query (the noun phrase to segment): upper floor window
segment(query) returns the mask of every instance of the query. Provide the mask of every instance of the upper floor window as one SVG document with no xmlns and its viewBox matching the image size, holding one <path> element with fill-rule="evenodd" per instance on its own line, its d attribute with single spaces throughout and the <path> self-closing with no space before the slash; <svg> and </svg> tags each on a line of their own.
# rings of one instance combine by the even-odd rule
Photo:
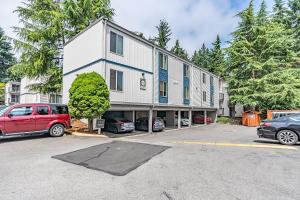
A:
<svg viewBox="0 0 300 200">
<path fill-rule="evenodd" d="M 190 99 L 190 96 L 189 87 L 184 87 L 184 99 Z"/>
<path fill-rule="evenodd" d="M 206 74 L 204 72 L 202 78 L 204 84 L 206 84 Z"/>
<path fill-rule="evenodd" d="M 190 76 L 189 67 L 187 64 L 184 64 L 184 77 L 189 77 Z"/>
<path fill-rule="evenodd" d="M 50 97 L 49 102 L 52 103 L 62 103 L 62 95 L 54 94 L 50 94 Z"/>
<path fill-rule="evenodd" d="M 161 81 L 160 82 L 160 88 L 159 86 L 160 90 L 160 96 L 163 97 L 167 97 L 167 93 L 168 89 L 167 82 Z"/>
<path fill-rule="evenodd" d="M 117 91 L 123 91 L 123 72 L 111 69 L 110 72 L 110 90 Z"/>
<path fill-rule="evenodd" d="M 206 102 L 207 100 L 207 96 L 205 95 L 207 95 L 205 90 L 204 92 L 203 90 L 203 101 Z"/>
<path fill-rule="evenodd" d="M 110 34 L 110 51 L 119 55 L 123 55 L 123 36 L 117 34 L 111 31 Z"/>
<path fill-rule="evenodd" d="M 162 69 L 167 70 L 168 68 L 168 56 L 160 52 L 159 55 L 159 67 Z"/>
</svg>

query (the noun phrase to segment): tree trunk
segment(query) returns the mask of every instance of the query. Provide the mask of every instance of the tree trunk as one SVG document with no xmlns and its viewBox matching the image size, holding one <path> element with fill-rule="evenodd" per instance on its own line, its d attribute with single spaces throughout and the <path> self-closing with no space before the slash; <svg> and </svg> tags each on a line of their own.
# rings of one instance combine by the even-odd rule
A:
<svg viewBox="0 0 300 200">
<path fill-rule="evenodd" d="M 88 119 L 88 126 L 89 132 L 92 132 L 93 130 L 93 119 Z"/>
</svg>

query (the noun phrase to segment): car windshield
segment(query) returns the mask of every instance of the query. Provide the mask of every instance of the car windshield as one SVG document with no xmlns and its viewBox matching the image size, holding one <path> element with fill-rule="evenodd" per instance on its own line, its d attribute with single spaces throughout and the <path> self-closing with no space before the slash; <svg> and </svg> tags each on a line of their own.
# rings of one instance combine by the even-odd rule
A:
<svg viewBox="0 0 300 200">
<path fill-rule="evenodd" d="M 1 116 L 11 107 L 7 106 L 1 106 L 0 109 L 0 116 Z"/>
</svg>

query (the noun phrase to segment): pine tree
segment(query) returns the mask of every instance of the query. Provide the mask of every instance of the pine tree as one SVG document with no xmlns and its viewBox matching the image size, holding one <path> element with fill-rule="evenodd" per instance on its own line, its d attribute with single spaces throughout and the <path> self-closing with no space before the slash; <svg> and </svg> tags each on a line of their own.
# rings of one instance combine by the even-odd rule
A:
<svg viewBox="0 0 300 200">
<path fill-rule="evenodd" d="M 213 47 L 211 51 L 210 61 L 211 59 L 210 67 L 210 71 L 222 77 L 226 76 L 225 75 L 226 70 L 225 67 L 225 60 L 223 51 L 221 47 L 221 41 L 219 36 L 218 34 L 216 40 L 213 44 L 212 43 Z"/>
<path fill-rule="evenodd" d="M 259 12 L 258 12 L 256 21 L 258 25 L 262 25 L 268 22 L 268 18 L 267 7 L 265 1 L 266 0 L 263 0 L 260 6 Z"/>
<path fill-rule="evenodd" d="M 294 96 L 290 97 L 279 95 L 279 91 L 285 94 L 291 94 L 291 90 L 295 90 L 298 86 L 294 88 L 289 87 L 291 80 L 300 78 L 293 76 L 286 80 L 286 74 L 291 75 L 289 70 L 295 66 L 296 55 L 292 48 L 295 41 L 291 33 L 291 30 L 286 28 L 286 25 L 273 20 L 264 24 L 260 24 L 256 22 L 253 10 L 253 3 L 251 0 L 249 7 L 239 14 L 241 21 L 237 30 L 233 35 L 233 40 L 228 48 L 229 64 L 228 70 L 230 74 L 228 78 L 229 82 L 229 90 L 231 103 L 236 104 L 241 104 L 249 107 L 261 109 L 267 109 L 275 107 L 279 107 L 286 108 L 285 101 L 290 102 L 292 97 L 296 102 L 300 97 L 297 92 L 292 92 Z M 275 78 L 278 74 L 282 74 L 281 79 L 277 87 L 270 77 Z M 276 105 L 271 105 L 270 102 L 276 102 Z M 290 104 L 292 109 L 294 104 Z M 292 69 L 297 71 L 299 69 Z M 299 74 L 295 72 L 294 74 Z"/>
<path fill-rule="evenodd" d="M 300 0 L 291 0 L 288 2 L 289 8 L 290 8 L 288 12 L 289 16 L 290 23 L 296 40 L 295 46 L 294 48 L 297 53 L 298 53 L 299 59 L 300 61 Z M 300 66 L 300 62 L 299 60 L 299 64 Z"/>
<path fill-rule="evenodd" d="M 284 4 L 283 0 L 275 0 L 275 3 L 273 7 L 273 21 L 279 23 L 286 24 L 284 25 L 289 26 L 289 22 L 287 14 L 287 9 Z"/>
<path fill-rule="evenodd" d="M 13 39 L 16 50 L 20 52 L 20 57 L 19 61 L 12 69 L 13 74 L 27 77 L 31 79 L 35 79 L 42 80 L 42 82 L 30 86 L 30 89 L 44 93 L 57 92 L 62 89 L 62 73 L 63 49 L 63 44 L 70 38 L 75 35 L 89 25 L 97 18 L 105 16 L 109 19 L 113 14 L 113 9 L 109 8 L 109 0 L 68 0 L 64 1 L 48 0 L 28 0 L 28 2 L 22 6 L 19 6 L 16 11 L 22 24 L 22 27 L 14 27 L 14 31 L 17 33 L 18 39 Z"/>
<path fill-rule="evenodd" d="M 171 52 L 175 54 L 181 58 L 188 60 L 189 59 L 187 51 L 183 49 L 180 45 L 179 40 L 176 40 L 174 47 L 172 47 Z"/>
<path fill-rule="evenodd" d="M 15 62 L 15 58 L 13 53 L 12 52 L 12 48 L 10 43 L 5 35 L 5 34 L 2 28 L 0 26 L 0 82 L 4 82 L 7 81 L 9 75 L 8 72 L 9 67 L 11 67 Z"/>
<path fill-rule="evenodd" d="M 198 62 L 194 64 L 198 65 L 200 67 L 204 68 L 208 70 L 211 70 L 210 65 L 210 50 L 206 47 L 204 43 L 203 43 L 201 48 L 198 52 L 198 57 L 199 55 Z"/>
<path fill-rule="evenodd" d="M 160 20 L 160 22 L 158 26 L 156 26 L 158 32 L 158 36 L 156 37 L 156 41 L 160 47 L 165 49 L 167 48 L 167 44 L 170 40 L 171 39 L 170 37 L 172 33 L 171 32 L 170 26 L 169 25 L 166 20 Z"/>
</svg>

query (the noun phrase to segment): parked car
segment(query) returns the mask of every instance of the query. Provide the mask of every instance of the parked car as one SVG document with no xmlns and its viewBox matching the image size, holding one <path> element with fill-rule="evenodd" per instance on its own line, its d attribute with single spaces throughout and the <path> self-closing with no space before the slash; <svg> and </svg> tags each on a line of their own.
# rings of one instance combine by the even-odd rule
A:
<svg viewBox="0 0 300 200">
<path fill-rule="evenodd" d="M 180 122 L 181 124 L 181 126 L 189 126 L 189 119 L 185 118 L 181 118 Z M 175 118 L 175 126 L 179 125 L 178 124 L 178 118 Z"/>
<path fill-rule="evenodd" d="M 104 130 L 107 131 L 115 133 L 130 132 L 134 131 L 135 127 L 133 122 L 130 121 L 125 119 L 113 118 L 107 118 L 105 121 L 105 123 Z"/>
<path fill-rule="evenodd" d="M 54 137 L 58 137 L 64 135 L 65 128 L 71 127 L 70 117 L 67 106 L 62 104 L 15 104 L 17 105 L 8 106 L 0 110 L 0 138 L 23 137 L 27 136 L 40 135 L 47 133 Z"/>
<path fill-rule="evenodd" d="M 140 118 L 136 120 L 135 126 L 136 130 L 148 131 L 149 127 L 148 126 L 148 118 L 146 117 L 142 117 L 144 118 Z M 161 118 L 157 117 L 152 119 L 152 130 L 155 131 L 163 131 L 165 127 L 164 122 Z"/>
<path fill-rule="evenodd" d="M 263 121 L 260 126 L 260 127 L 257 128 L 257 133 L 260 138 L 266 138 L 270 139 L 277 140 L 282 144 L 288 145 L 292 145 L 296 144 L 299 140 L 300 128 L 300 116 L 298 113 L 297 115 L 293 115 L 287 116 L 282 117 L 271 120 Z"/>
<path fill-rule="evenodd" d="M 193 123 L 196 124 L 204 124 L 205 120 L 207 124 L 209 124 L 213 122 L 212 119 L 213 118 L 207 117 L 206 118 L 203 116 L 194 116 L 193 119 Z"/>
</svg>

